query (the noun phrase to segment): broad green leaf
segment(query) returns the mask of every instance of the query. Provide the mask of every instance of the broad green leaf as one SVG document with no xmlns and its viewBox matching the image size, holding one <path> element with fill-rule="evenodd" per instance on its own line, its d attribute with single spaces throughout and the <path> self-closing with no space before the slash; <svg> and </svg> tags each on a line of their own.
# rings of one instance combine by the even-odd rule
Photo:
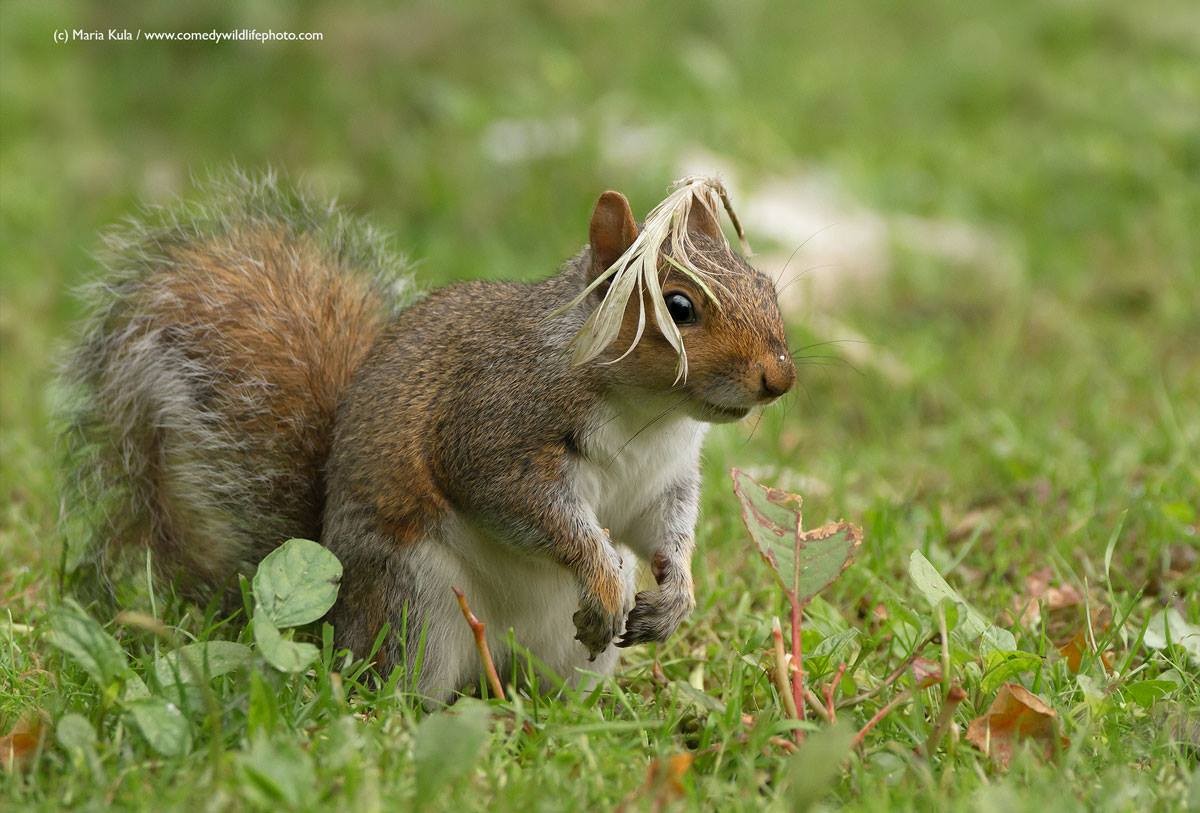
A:
<svg viewBox="0 0 1200 813">
<path fill-rule="evenodd" d="M 828 523 L 813 530 L 800 533 L 797 542 L 798 567 L 794 573 L 796 597 L 803 603 L 809 601 L 839 577 L 842 572 L 850 563 L 855 552 L 862 540 L 861 530 L 850 523 Z"/>
<path fill-rule="evenodd" d="M 909 574 L 914 584 L 935 611 L 941 602 L 948 600 L 959 608 L 959 620 L 950 635 L 959 637 L 968 643 L 981 638 L 986 649 L 1007 652 L 1017 651 L 1016 640 L 1011 633 L 990 623 L 949 585 L 933 565 L 918 551 L 914 550 L 910 557 Z"/>
<path fill-rule="evenodd" d="M 181 705 L 196 706 L 200 701 L 199 689 L 205 680 L 221 676 L 237 669 L 251 658 L 252 653 L 249 647 L 235 642 L 219 640 L 189 644 L 157 658 L 154 664 L 156 678 L 171 700 Z"/>
<path fill-rule="evenodd" d="M 84 716 L 74 713 L 70 713 L 61 717 L 55 725 L 55 734 L 57 741 L 62 748 L 68 752 L 80 751 L 86 753 L 96 745 L 97 737 L 95 730 L 90 722 Z"/>
<path fill-rule="evenodd" d="M 125 653 L 118 642 L 74 600 L 68 599 L 50 612 L 49 629 L 45 639 L 81 666 L 100 687 L 107 687 L 117 680 L 125 678 L 130 672 Z"/>
<path fill-rule="evenodd" d="M 981 689 L 986 693 L 996 692 L 1003 683 L 1012 681 L 1019 675 L 1025 672 L 1035 672 L 1042 666 L 1042 658 L 1034 654 L 1021 651 L 1013 651 L 993 650 L 986 654 L 986 669 L 981 680 Z"/>
<path fill-rule="evenodd" d="M 260 611 L 255 613 L 252 624 L 255 641 L 260 652 L 270 665 L 281 671 L 293 673 L 302 671 L 317 658 L 319 653 L 316 647 L 309 643 L 292 641 L 285 639 L 269 618 Z"/>
<path fill-rule="evenodd" d="M 1138 704 L 1144 707 L 1149 707 L 1157 700 L 1175 691 L 1179 687 L 1172 680 L 1153 679 L 1133 682 L 1122 687 L 1122 691 Z"/>
<path fill-rule="evenodd" d="M 808 602 L 836 579 L 849 564 L 862 539 L 861 530 L 847 523 L 830 523 L 810 531 L 802 531 L 801 496 L 762 485 L 740 470 L 734 469 L 732 473 L 735 492 L 739 499 L 744 522 L 760 554 L 772 569 L 784 590 L 792 594 L 802 604 Z"/>
<path fill-rule="evenodd" d="M 194 684 L 205 678 L 215 678 L 235 670 L 247 662 L 252 654 L 250 648 L 237 642 L 217 640 L 186 645 L 156 659 L 154 666 L 156 676 L 161 685 L 171 685 L 177 681 Z"/>
<path fill-rule="evenodd" d="M 1173 608 L 1157 612 L 1150 620 L 1143 637 L 1143 643 L 1149 648 L 1159 650 L 1164 649 L 1170 644 L 1182 647 L 1194 664 L 1200 665 L 1200 626 L 1188 623 L 1176 609 Z"/>
<path fill-rule="evenodd" d="M 187 753 L 191 747 L 191 738 L 190 727 L 187 720 L 177 706 L 158 697 L 150 697 L 128 703 L 127 708 L 139 730 L 152 748 L 163 756 L 179 756 Z"/>
<path fill-rule="evenodd" d="M 715 697 L 702 690 L 697 688 L 687 681 L 683 680 L 674 680 L 669 684 L 673 694 L 673 701 L 691 706 L 703 713 L 712 713 L 723 714 L 727 711 L 725 705 Z"/>
<path fill-rule="evenodd" d="M 335 603 L 343 567 L 335 556 L 327 549 L 315 542 L 303 539 L 290 539 L 266 556 L 259 565 L 253 580 L 253 591 L 257 605 L 265 612 L 277 629 L 304 625 L 320 619 Z"/>
<path fill-rule="evenodd" d="M 143 699 L 151 696 L 150 690 L 140 676 L 135 673 L 130 673 L 124 683 L 123 690 L 121 693 L 121 699 L 126 703 L 137 700 Z"/>
<path fill-rule="evenodd" d="M 802 514 L 802 497 L 778 489 L 763 486 L 741 470 L 735 469 L 731 471 L 735 493 L 740 502 L 743 521 L 760 554 L 771 568 L 784 591 L 792 591 L 795 560 L 795 540 Z"/>
<path fill-rule="evenodd" d="M 830 790 L 841 773 L 843 765 L 850 754 L 855 732 L 847 722 L 841 721 L 836 725 L 823 729 L 809 736 L 801 747 L 789 760 L 787 770 L 787 784 L 786 789 L 787 809 L 793 811 L 806 811 L 816 805 Z"/>
<path fill-rule="evenodd" d="M 429 715 L 420 724 L 415 731 L 414 761 L 416 772 L 416 798 L 420 804 L 429 804 L 443 787 L 462 777 L 472 769 L 482 750 L 488 735 L 490 712 L 486 705 L 478 702 L 460 702 L 451 710 Z"/>
</svg>

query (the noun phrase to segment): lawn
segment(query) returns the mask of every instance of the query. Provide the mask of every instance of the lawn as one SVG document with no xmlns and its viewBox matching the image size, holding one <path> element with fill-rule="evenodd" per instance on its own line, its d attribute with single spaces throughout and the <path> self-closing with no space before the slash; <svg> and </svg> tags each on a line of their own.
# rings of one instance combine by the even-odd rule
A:
<svg viewBox="0 0 1200 813">
<path fill-rule="evenodd" d="M 810 803 L 856 810 L 1173 810 L 1200 805 L 1200 351 L 1200 9 L 1188 0 L 1067 2 L 629 3 L 199 4 L 12 2 L 0 4 L 0 231 L 0 736 L 40 726 L 40 745 L 0 773 L 0 809 L 614 809 L 792 809 Z M 620 188 L 644 215 L 686 167 L 723 170 L 764 271 L 797 280 L 784 294 L 792 345 L 802 348 L 798 389 L 759 418 L 709 435 L 695 569 L 698 609 L 669 643 L 627 650 L 617 675 L 594 692 L 465 702 L 428 715 L 392 682 L 381 686 L 332 646 L 318 623 L 299 632 L 320 655 L 301 673 L 277 671 L 259 649 L 163 709 L 172 689 L 155 662 L 185 643 L 253 640 L 243 613 L 228 619 L 175 601 L 166 590 L 130 589 L 126 612 L 64 604 L 52 386 L 54 364 L 81 309 L 71 290 L 94 273 L 98 234 L 144 203 L 166 203 L 193 188 L 192 178 L 236 165 L 255 173 L 273 167 L 388 231 L 424 287 L 466 278 L 529 279 L 549 274 L 586 240 L 587 216 L 599 191 Z M 808 608 L 803 637 L 807 679 L 819 696 L 847 664 L 833 697 L 844 730 L 855 730 L 900 697 L 854 749 L 810 712 L 800 749 L 772 675 L 772 618 L 786 618 L 787 602 L 743 525 L 728 470 L 735 467 L 803 497 L 807 525 L 843 518 L 864 529 L 855 563 Z M 968 726 L 1016 685 L 1042 700 L 1044 738 L 1023 737 L 1006 767 L 968 741 Z M 322 43 L 53 42 L 55 30 L 119 28 L 177 31 L 265 29 L 324 32 Z M 964 694 L 940 743 L 929 744 L 951 686 Z M 928 562 L 957 593 L 955 602 L 929 601 Z M 139 706 L 129 687 L 141 681 L 152 697 Z M 91 643 L 57 647 L 68 629 Z"/>
</svg>

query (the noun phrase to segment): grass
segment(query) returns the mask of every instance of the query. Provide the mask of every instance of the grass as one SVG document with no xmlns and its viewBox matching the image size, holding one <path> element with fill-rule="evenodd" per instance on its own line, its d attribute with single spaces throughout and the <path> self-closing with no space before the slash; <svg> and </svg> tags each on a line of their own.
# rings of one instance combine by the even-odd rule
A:
<svg viewBox="0 0 1200 813">
<path fill-rule="evenodd" d="M 652 807 L 656 793 L 644 787 L 652 760 L 692 754 L 676 805 L 701 809 L 785 808 L 795 773 L 815 777 L 820 753 L 799 767 L 772 739 L 789 728 L 767 673 L 771 621 L 786 605 L 742 528 L 726 471 L 736 465 L 805 495 L 808 523 L 846 516 L 866 530 L 859 561 L 810 608 L 805 642 L 811 679 L 822 684 L 842 659 L 851 663 L 843 694 L 875 686 L 939 621 L 907 574 L 910 553 L 920 550 L 984 617 L 1010 627 L 1023 654 L 1008 674 L 968 642 L 952 647 L 953 675 L 968 695 L 954 716 L 961 728 L 987 708 L 1003 679 L 1021 683 L 1052 706 L 1070 743 L 1050 761 L 1027 751 L 1005 772 L 954 736 L 929 759 L 913 755 L 931 731 L 941 694 L 925 689 L 884 719 L 845 768 L 813 792 L 826 804 L 858 809 L 1173 809 L 1200 804 L 1200 679 L 1183 649 L 1151 650 L 1140 639 L 1150 616 L 1167 607 L 1200 624 L 1200 237 L 1200 15 L 1192 2 L 968 5 L 945 0 L 917 5 L 861 2 L 814 7 L 744 4 L 464 4 L 175 6 L 149 12 L 137 3 L 8 3 L 0 7 L 0 259 L 3 283 L 0 317 L 0 586 L 0 735 L 30 712 L 82 715 L 98 739 L 72 752 L 52 737 L 27 771 L 0 774 L 0 806 L 14 809 L 260 807 L 547 809 Z M 828 305 L 841 323 L 870 339 L 854 367 L 815 357 L 802 366 L 799 391 L 755 425 L 717 430 L 707 448 L 694 616 L 669 644 L 629 651 L 617 677 L 595 694 L 494 703 L 472 760 L 471 723 L 424 716 L 404 696 L 370 686 L 328 645 L 307 674 L 284 675 L 258 662 L 215 679 L 202 709 L 187 708 L 192 750 L 163 758 L 120 713 L 116 697 L 46 641 L 58 603 L 55 468 L 47 391 L 54 357 L 79 310 L 68 291 L 91 272 L 97 232 L 136 206 L 186 191 L 189 173 L 230 164 L 288 170 L 391 230 L 427 285 L 469 277 L 528 278 L 548 273 L 584 241 L 586 213 L 599 190 L 621 188 L 642 213 L 661 198 L 683 152 L 700 144 L 735 165 L 748 187 L 818 167 L 867 208 L 982 225 L 1012 250 L 1019 268 L 1006 278 L 895 246 L 890 273 Z M 1089 652 L 1075 675 L 1054 649 L 1059 630 L 1004 620 L 1041 569 L 1106 606 L 1117 621 L 1096 643 L 1113 653 L 1115 673 Z M 244 618 L 220 619 L 162 596 L 134 607 L 166 624 L 160 635 L 95 612 L 144 678 L 157 653 L 189 641 L 245 638 Z M 52 43 L 54 29 L 115 26 L 191 30 L 247 28 L 324 31 L 321 45 Z M 535 154 L 508 161 L 503 134 L 534 120 L 552 134 Z M 791 325 L 797 346 L 829 340 L 797 313 Z M 887 692 L 841 714 L 860 726 L 891 696 Z M 870 362 L 886 351 L 911 373 L 900 381 Z M 1166 683 L 1149 700 L 1130 687 L 1153 679 Z M 465 776 L 437 781 L 442 764 L 464 765 Z M 806 351 L 842 357 L 846 344 Z"/>
</svg>

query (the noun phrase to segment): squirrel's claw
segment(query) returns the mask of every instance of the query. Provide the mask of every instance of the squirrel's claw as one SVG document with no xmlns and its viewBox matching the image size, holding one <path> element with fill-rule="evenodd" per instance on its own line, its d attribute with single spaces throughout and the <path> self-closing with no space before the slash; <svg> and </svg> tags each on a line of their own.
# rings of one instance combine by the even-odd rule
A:
<svg viewBox="0 0 1200 813">
<path fill-rule="evenodd" d="M 572 618 L 577 630 L 575 638 L 587 648 L 589 655 L 589 661 L 592 661 L 609 646 L 620 633 L 623 620 L 623 613 L 610 613 L 603 608 L 598 601 L 585 596 L 579 609 L 574 613 Z"/>
<path fill-rule="evenodd" d="M 642 643 L 666 641 L 694 607 L 694 600 L 688 590 L 660 589 L 638 592 L 635 603 L 626 621 L 624 635 L 615 644 L 623 648 Z"/>
</svg>

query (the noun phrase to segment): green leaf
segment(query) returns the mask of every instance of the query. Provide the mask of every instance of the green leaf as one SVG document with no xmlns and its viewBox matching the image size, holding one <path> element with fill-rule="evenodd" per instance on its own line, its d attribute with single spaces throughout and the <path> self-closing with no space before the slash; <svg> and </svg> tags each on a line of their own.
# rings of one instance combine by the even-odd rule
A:
<svg viewBox="0 0 1200 813">
<path fill-rule="evenodd" d="M 185 754 L 191 749 L 191 740 L 190 727 L 187 720 L 177 706 L 158 697 L 150 697 L 128 703 L 127 708 L 137 727 L 152 748 L 161 755 L 171 757 Z"/>
<path fill-rule="evenodd" d="M 81 715 L 72 712 L 61 717 L 55 725 L 55 734 L 57 741 L 62 748 L 69 753 L 77 751 L 87 753 L 96 745 L 97 737 L 95 730 L 90 721 Z"/>
<path fill-rule="evenodd" d="M 1042 658 L 1034 654 L 1021 651 L 1008 651 L 994 650 L 986 654 L 986 670 L 981 680 L 981 689 L 986 695 L 996 691 L 1005 683 L 1015 680 L 1017 676 L 1025 672 L 1036 672 L 1042 664 Z"/>
<path fill-rule="evenodd" d="M 290 539 L 265 557 L 259 565 L 253 580 L 253 590 L 257 604 L 267 615 L 277 629 L 305 625 L 320 618 L 334 605 L 343 568 L 335 555 L 318 543 L 303 539 Z"/>
<path fill-rule="evenodd" d="M 802 604 L 808 602 L 836 579 L 849 564 L 862 539 L 861 529 L 847 523 L 830 523 L 810 531 L 802 530 L 802 498 L 798 495 L 762 485 L 740 470 L 734 469 L 732 473 L 735 493 L 740 501 L 743 520 L 760 554 L 772 569 L 781 587 Z"/>
<path fill-rule="evenodd" d="M 830 790 L 841 773 L 843 764 L 850 753 L 855 732 L 853 728 L 843 720 L 836 725 L 823 729 L 809 736 L 801 747 L 789 760 L 787 769 L 786 808 L 792 811 L 807 811 L 818 803 Z"/>
<path fill-rule="evenodd" d="M 809 601 L 839 577 L 851 561 L 855 552 L 862 540 L 861 530 L 847 523 L 830 523 L 812 530 L 800 533 L 797 542 L 798 568 L 795 572 L 795 594 L 803 604 Z"/>
<path fill-rule="evenodd" d="M 81 666 L 100 687 L 108 687 L 116 680 L 125 678 L 130 672 L 125 652 L 117 641 L 75 601 L 67 599 L 64 603 L 51 611 L 49 619 L 50 630 L 46 633 L 46 640 Z"/>
<path fill-rule="evenodd" d="M 914 584 L 935 611 L 940 602 L 948 600 L 959 608 L 959 619 L 951 634 L 969 643 L 982 638 L 985 649 L 1009 652 L 1017 650 L 1016 640 L 1011 633 L 990 623 L 955 590 L 949 585 L 933 565 L 918 551 L 914 550 L 910 556 L 909 574 Z"/>
<path fill-rule="evenodd" d="M 155 660 L 154 668 L 157 679 L 163 685 L 170 685 L 178 681 L 194 683 L 204 678 L 215 678 L 235 670 L 247 662 L 252 654 L 250 648 L 237 642 L 217 640 L 190 644 L 168 653 Z"/>
<path fill-rule="evenodd" d="M 1172 680 L 1152 679 L 1133 682 L 1122 687 L 1122 691 L 1138 704 L 1144 707 L 1149 707 L 1157 700 L 1175 691 L 1179 688 Z"/>
<path fill-rule="evenodd" d="M 317 658 L 319 653 L 316 647 L 311 644 L 285 639 L 270 619 L 261 611 L 255 613 L 252 624 L 255 641 L 260 652 L 269 664 L 280 671 L 293 673 L 302 671 Z"/>
<path fill-rule="evenodd" d="M 416 773 L 416 798 L 421 805 L 431 803 L 435 794 L 445 786 L 462 777 L 472 769 L 484 746 L 489 730 L 490 712 L 486 705 L 478 702 L 464 702 L 457 703 L 453 710 L 429 715 L 420 724 L 415 733 L 414 758 Z"/>
<path fill-rule="evenodd" d="M 795 559 L 795 538 L 801 519 L 803 497 L 774 488 L 763 486 L 738 468 L 731 471 L 735 493 L 739 500 L 744 523 L 761 556 L 771 568 L 784 591 L 791 591 Z"/>
<path fill-rule="evenodd" d="M 219 640 L 189 644 L 157 658 L 154 664 L 155 677 L 171 699 L 179 704 L 197 705 L 198 701 L 197 693 L 205 678 L 210 680 L 235 670 L 247 662 L 252 656 L 251 648 L 235 642 Z"/>
<path fill-rule="evenodd" d="M 251 672 L 248 695 L 247 728 L 249 734 L 252 738 L 259 733 L 268 733 L 274 728 L 278 715 L 278 699 L 267 684 L 263 671 L 256 669 Z"/>
<path fill-rule="evenodd" d="M 121 693 L 121 699 L 126 703 L 146 698 L 151 696 L 150 690 L 140 676 L 134 673 L 130 673 L 124 683 L 123 690 Z"/>
</svg>

